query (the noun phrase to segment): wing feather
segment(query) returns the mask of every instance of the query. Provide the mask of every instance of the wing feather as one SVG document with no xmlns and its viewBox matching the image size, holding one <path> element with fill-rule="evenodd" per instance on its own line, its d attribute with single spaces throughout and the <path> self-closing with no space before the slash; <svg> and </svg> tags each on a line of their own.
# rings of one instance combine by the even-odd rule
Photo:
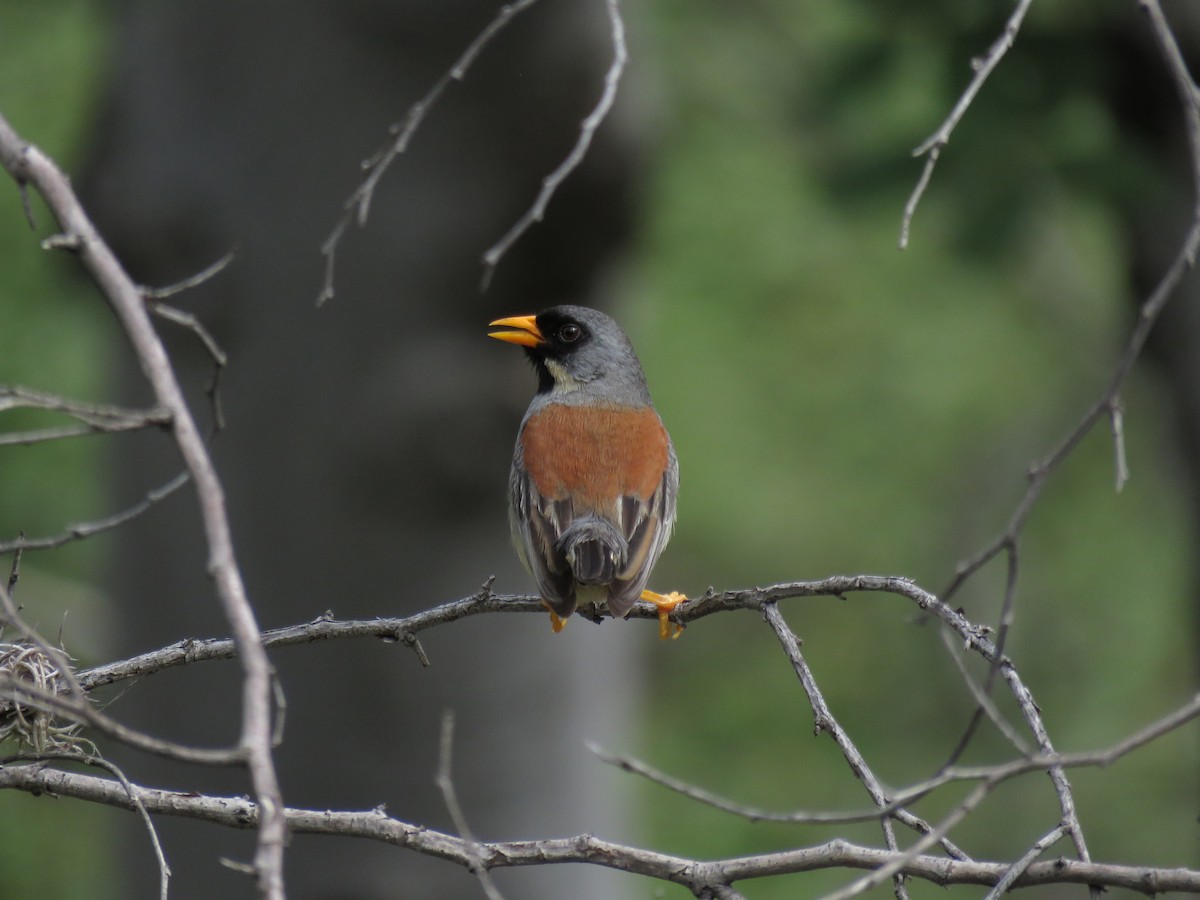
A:
<svg viewBox="0 0 1200 900">
<path fill-rule="evenodd" d="M 652 569 L 669 540 L 675 519 L 678 482 L 678 463 L 673 447 L 668 446 L 668 464 L 657 488 L 647 500 L 634 496 L 625 496 L 619 504 L 622 531 L 629 547 L 626 566 L 609 589 L 609 606 L 614 616 L 624 617 L 639 598 L 647 583 Z"/>
<path fill-rule="evenodd" d="M 542 496 L 520 466 L 514 465 L 510 483 L 510 527 L 514 545 L 523 564 L 533 577 L 541 595 L 557 614 L 565 618 L 573 612 L 576 602 L 574 578 L 566 559 L 558 546 L 562 531 L 574 520 L 570 500 L 555 500 Z"/>
</svg>

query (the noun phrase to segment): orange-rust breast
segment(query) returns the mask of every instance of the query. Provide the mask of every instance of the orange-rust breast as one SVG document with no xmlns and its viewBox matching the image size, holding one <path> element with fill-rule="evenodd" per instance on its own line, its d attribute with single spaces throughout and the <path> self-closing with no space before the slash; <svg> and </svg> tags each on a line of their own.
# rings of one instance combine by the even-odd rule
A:
<svg viewBox="0 0 1200 900">
<path fill-rule="evenodd" d="M 569 495 L 578 502 L 596 508 L 607 506 L 620 496 L 633 495 L 646 501 L 657 488 L 668 465 L 668 436 L 653 408 L 629 409 L 551 404 L 528 420 L 521 436 L 525 465 L 539 493 L 551 499 L 562 499 Z"/>
</svg>

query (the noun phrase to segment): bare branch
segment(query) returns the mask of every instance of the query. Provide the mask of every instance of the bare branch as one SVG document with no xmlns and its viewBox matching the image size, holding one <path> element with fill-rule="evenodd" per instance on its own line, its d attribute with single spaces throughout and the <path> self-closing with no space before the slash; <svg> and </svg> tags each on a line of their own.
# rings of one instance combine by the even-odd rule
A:
<svg viewBox="0 0 1200 900">
<path fill-rule="evenodd" d="M 170 414 L 172 434 L 195 489 L 208 551 L 208 570 L 236 641 L 243 675 L 241 740 L 254 790 L 264 812 L 255 861 L 260 891 L 269 900 L 284 900 L 282 857 L 286 836 L 281 797 L 272 755 L 271 732 L 271 671 L 238 567 L 225 508 L 224 491 L 163 346 L 151 323 L 142 293 L 126 273 L 81 206 L 66 176 L 47 155 L 21 138 L 0 115 L 0 164 L 18 184 L 29 184 L 37 190 L 123 328 L 159 406 Z"/>
<path fill-rule="evenodd" d="M 1004 764 L 946 771 L 925 783 L 912 786 L 900 793 L 894 803 L 909 802 L 950 781 L 981 780 L 980 784 L 928 834 L 919 840 L 904 853 L 890 860 L 877 870 L 830 896 L 825 900 L 846 900 L 882 883 L 887 878 L 899 872 L 906 872 L 909 862 L 927 849 L 937 837 L 945 834 L 975 809 L 995 787 L 1012 778 L 1028 772 L 1048 770 L 1059 794 L 1063 817 L 1060 826 L 1064 833 L 1072 834 L 1081 858 L 1075 865 L 1090 866 L 1069 792 L 1059 790 L 1059 781 L 1065 782 L 1065 769 L 1077 767 L 1103 767 L 1193 720 L 1200 717 L 1200 693 L 1187 703 L 1107 749 L 1090 753 L 1057 754 L 1050 750 L 1035 758 L 1020 759 Z M 1086 879 L 1093 896 L 1108 883 L 1103 880 Z M 1016 876 L 1013 887 L 1024 885 L 1024 876 Z M 1059 857 L 1052 865 L 1067 865 L 1067 860 Z M 1019 699 L 1023 707 L 1030 701 L 1027 696 Z M 1158 889 L 1133 888 L 1154 894 Z"/>
<path fill-rule="evenodd" d="M 213 365 L 212 375 L 205 394 L 209 399 L 213 421 L 210 437 L 224 429 L 225 422 L 219 391 L 221 375 L 227 363 L 227 356 L 204 324 L 193 314 L 159 301 L 149 301 L 151 310 L 155 315 L 189 330 L 203 346 Z"/>
<path fill-rule="evenodd" d="M 1195 198 L 1194 218 L 1171 264 L 1139 310 L 1138 320 L 1104 390 L 1077 424 L 1047 456 L 1031 467 L 1027 489 L 1001 535 L 971 558 L 960 563 L 942 598 L 948 601 L 966 581 L 1003 551 L 1008 554 L 1009 569 L 996 643 L 997 659 L 1002 653 L 1013 617 L 1020 534 L 1048 479 L 1102 418 L 1109 417 L 1113 428 L 1118 490 L 1129 476 L 1125 457 L 1120 392 L 1161 313 L 1183 277 L 1193 265 L 1200 243 L 1200 95 L 1157 0 L 1139 0 L 1140 7 L 1148 14 L 1154 35 L 1178 91 L 1187 125 Z M 1086 849 L 1063 773 L 1052 772 L 1066 821 L 1082 858 L 1086 858 Z M 965 748 L 982 716 L 978 708 L 950 762 Z M 1045 752 L 1050 749 L 1039 719 L 1039 744 Z M 984 684 L 984 692 L 990 691 L 995 675 L 995 665 Z M 1032 705 L 1025 711 L 1032 726 L 1031 714 L 1037 716 Z"/>
<path fill-rule="evenodd" d="M 115 777 L 120 783 L 130 801 L 130 805 L 142 820 L 147 832 L 158 864 L 160 876 L 160 900 L 167 900 L 171 871 L 167 861 L 152 818 L 139 796 L 138 789 L 132 784 L 119 766 L 99 756 L 70 752 L 62 753 L 40 753 L 34 758 L 29 758 L 27 762 L 44 762 L 54 760 L 74 762 L 103 769 Z M 26 761 L 26 757 L 18 756 L 16 760 Z"/>
<path fill-rule="evenodd" d="M 949 115 L 935 132 L 913 151 L 913 157 L 926 156 L 926 163 L 917 184 L 905 206 L 898 247 L 903 250 L 907 248 L 911 223 L 917 207 L 929 183 L 941 151 L 947 144 L 952 134 L 985 82 L 1013 44 L 1032 0 L 1018 0 L 1017 6 L 1006 23 L 1001 33 L 982 58 L 972 59 L 971 66 L 975 74 Z"/>
<path fill-rule="evenodd" d="M 586 746 L 600 761 L 659 785 L 692 800 L 754 822 L 761 821 L 794 824 L 848 824 L 879 820 L 880 810 L 876 808 L 849 813 L 800 811 L 778 812 L 741 804 L 719 796 L 703 788 L 689 784 L 656 769 L 639 760 L 611 752 L 591 742 Z"/>
<path fill-rule="evenodd" d="M 649 851 L 584 835 L 566 838 L 479 844 L 483 863 L 489 869 L 513 866 L 587 863 L 682 884 L 698 896 L 741 880 L 827 869 L 852 868 L 875 870 L 897 859 L 899 855 L 838 840 L 815 846 L 766 854 L 702 861 Z M 379 841 L 469 868 L 473 859 L 463 839 L 389 817 L 380 810 L 349 812 L 289 808 L 283 811 L 290 830 L 296 833 L 331 834 Z M 1097 883 L 1151 895 L 1171 891 L 1200 892 L 1200 871 L 1089 863 L 1060 859 L 1031 864 L 1012 886 Z M 0 787 L 54 796 L 72 797 L 130 810 L 132 804 L 123 786 L 111 780 L 79 773 L 59 771 L 41 762 L 0 767 Z M 256 805 L 245 798 L 204 796 L 135 786 L 135 790 L 150 814 L 181 816 L 234 828 L 257 828 L 259 814 Z M 939 885 L 964 884 L 995 885 L 1011 867 L 1003 863 L 954 860 L 918 854 L 904 863 L 903 874 Z"/>
<path fill-rule="evenodd" d="M 156 408 L 141 410 L 103 404 L 86 403 L 20 386 L 0 384 L 0 413 L 17 409 L 34 409 L 65 414 L 84 424 L 77 426 L 64 426 L 0 433 L 0 446 L 26 446 L 45 442 L 95 434 L 134 431 L 150 427 L 163 427 L 169 425 L 170 417 L 164 410 Z"/>
<path fill-rule="evenodd" d="M 10 599 L 12 598 L 20 577 L 20 565 L 22 557 L 22 547 L 18 546 L 14 553 L 10 568 L 10 572 L 7 583 L 7 589 Z M 18 541 L 23 540 L 24 536 L 23 532 L 18 535 Z"/>
<path fill-rule="evenodd" d="M 1048 848 L 1062 838 L 1067 830 L 1064 825 L 1059 824 L 1039 840 L 1018 860 L 1014 863 L 1004 875 L 985 896 L 984 900 L 999 900 L 1009 890 L 1020 875 Z"/>
<path fill-rule="evenodd" d="M 1122 491 L 1130 476 L 1127 460 L 1124 427 L 1123 407 L 1119 395 L 1113 397 L 1109 403 L 1109 417 L 1114 447 L 1115 489 L 1118 494 Z"/>
<path fill-rule="evenodd" d="M 839 813 L 798 811 L 792 812 L 767 812 L 736 804 L 657 771 L 641 762 L 610 753 L 593 745 L 589 748 L 604 762 L 668 788 L 699 802 L 748 819 L 798 824 L 847 824 L 875 820 L 881 814 L 890 814 L 907 804 L 911 804 L 950 784 L 977 781 L 991 782 L 995 785 L 1026 774 L 1045 771 L 1056 766 L 1064 768 L 1103 768 L 1193 721 L 1200 718 L 1200 693 L 1189 701 L 1109 747 L 1097 751 L 1024 757 L 1000 764 L 946 769 L 933 777 L 895 792 L 887 807 Z"/>
<path fill-rule="evenodd" d="M 1030 480 L 1025 493 L 1002 535 L 974 557 L 959 564 L 954 578 L 942 595 L 948 601 L 963 583 L 1015 539 L 1040 495 L 1046 480 L 1076 447 L 1102 417 L 1120 408 L 1119 399 L 1120 391 L 1168 300 L 1173 296 L 1182 278 L 1193 266 L 1200 244 L 1200 93 L 1185 63 L 1157 0 L 1139 0 L 1139 6 L 1150 18 L 1153 33 L 1179 93 L 1186 121 L 1195 197 L 1194 217 L 1173 260 L 1140 308 L 1137 322 L 1100 398 L 1090 407 L 1081 420 L 1053 450 L 1030 469 Z"/>
<path fill-rule="evenodd" d="M 1059 755 L 1054 751 L 1034 699 L 1008 660 L 996 656 L 996 648 L 961 614 L 906 579 L 871 576 L 838 576 L 818 582 L 796 582 L 741 591 L 712 592 L 675 610 L 685 622 L 731 609 L 758 609 L 766 615 L 781 598 L 807 596 L 842 596 L 856 590 L 879 590 L 906 596 L 950 626 L 970 648 L 990 662 L 1001 660 L 997 670 L 1009 685 L 1040 748 L 1039 754 L 1004 766 L 979 769 L 946 768 L 939 777 L 886 797 L 877 782 L 871 792 L 877 807 L 872 817 L 894 814 L 932 841 L 944 841 L 947 829 L 961 821 L 996 783 L 1029 771 L 1049 771 L 1060 801 L 1063 825 L 1072 835 L 1082 859 L 1087 862 L 1086 851 L 1064 769 L 1071 765 L 1103 764 L 1200 714 L 1200 697 L 1173 716 L 1137 735 L 1133 743 L 1120 745 L 1107 755 Z M 372 636 L 400 642 L 422 630 L 473 615 L 494 612 L 542 612 L 539 598 L 524 596 L 509 597 L 492 594 L 490 582 L 474 595 L 407 618 L 341 622 L 324 615 L 312 622 L 263 634 L 263 644 L 269 647 L 325 639 Z M 83 672 L 79 677 L 86 689 L 186 663 L 231 656 L 234 650 L 230 641 L 187 641 L 128 661 Z M 950 781 L 984 778 L 988 783 L 981 794 L 973 794 L 971 801 L 934 829 L 915 817 L 902 815 L 901 807 Z M 734 812 L 781 821 L 846 821 L 847 817 L 806 814 L 787 816 L 741 811 L 698 790 L 683 790 L 690 796 Z M 836 724 L 821 702 L 813 701 L 820 726 L 832 731 Z M 639 618 L 656 619 L 657 612 L 651 604 L 640 604 L 630 615 Z M 854 754 L 845 750 L 852 767 L 864 766 Z M 653 779 L 678 790 L 679 785 L 663 778 Z M 946 847 L 953 856 L 962 854 L 950 844 Z M 796 666 L 793 649 L 784 648 Z M 923 840 L 921 847 L 933 846 Z"/>
<path fill-rule="evenodd" d="M 1050 758 L 1057 755 L 1042 718 L 1040 709 L 1029 690 L 1020 679 L 1014 667 L 1006 660 L 994 664 L 988 675 L 993 671 L 997 672 L 1004 678 L 1017 702 L 1042 754 Z M 1073 793 L 1066 775 L 1065 767 L 1056 765 L 1048 770 L 1058 800 L 1062 824 L 1067 828 L 1079 858 L 1085 862 L 1090 862 L 1090 856 L 1075 806 Z"/>
<path fill-rule="evenodd" d="M 126 431 L 139 430 L 145 427 L 146 423 L 124 423 L 108 427 L 84 426 L 64 426 L 16 432 L 0 433 L 0 446 L 28 446 L 55 441 L 104 433 L 116 433 Z"/>
<path fill-rule="evenodd" d="M 375 190 L 384 173 L 407 146 L 426 115 L 451 81 L 461 81 L 472 63 L 486 45 L 513 17 L 533 5 L 537 0 L 518 0 L 502 7 L 497 15 L 472 43 L 458 60 L 410 110 L 406 120 L 391 127 L 396 136 L 386 147 L 365 163 L 368 175 L 343 205 L 344 211 L 320 249 L 326 260 L 325 280 L 316 303 L 320 305 L 334 296 L 334 270 L 336 250 L 352 218 L 361 226 L 366 222 Z M 604 79 L 604 88 L 596 106 L 583 121 L 576 142 L 564 160 L 546 177 L 532 205 L 495 244 L 482 255 L 484 268 L 480 290 L 486 290 L 496 267 L 511 247 L 534 224 L 542 220 L 551 199 L 563 182 L 583 161 L 597 130 L 611 111 L 628 56 L 624 24 L 618 0 L 605 0 L 614 57 Z"/>
<path fill-rule="evenodd" d="M 154 302 L 161 301 L 175 295 L 199 286 L 210 280 L 220 273 L 233 261 L 237 253 L 236 249 L 230 251 L 210 265 L 193 275 L 187 277 L 173 284 L 160 288 L 152 288 L 145 286 L 139 286 L 140 291 L 147 301 Z"/>
<path fill-rule="evenodd" d="M 227 356 L 204 324 L 195 315 L 163 302 L 167 298 L 199 286 L 222 272 L 236 257 L 236 249 L 230 252 L 199 272 L 174 284 L 161 288 L 150 288 L 143 286 L 139 288 L 154 314 L 192 332 L 204 348 L 213 364 L 213 373 L 206 391 L 212 410 L 213 421 L 210 437 L 224 429 L 224 419 L 219 390 L 220 378 L 227 361 Z"/>
<path fill-rule="evenodd" d="M 976 702 L 978 709 L 984 713 L 1017 751 L 1027 756 L 1032 752 L 1028 745 L 998 709 L 988 693 L 971 676 L 959 650 L 948 630 L 943 628 L 938 631 L 965 684 Z M 957 752 L 951 759 L 958 759 Z"/>
<path fill-rule="evenodd" d="M 10 541 L 0 541 L 0 555 L 25 550 L 46 550 L 55 549 L 73 541 L 86 539 L 100 533 L 119 527 L 142 514 L 171 495 L 190 480 L 189 472 L 182 472 L 165 484 L 148 492 L 140 501 L 117 513 L 101 519 L 69 526 L 60 534 L 35 538 L 20 537 Z"/>
<path fill-rule="evenodd" d="M 817 581 L 790 582 L 764 587 L 707 593 L 675 608 L 670 617 L 679 624 L 687 624 L 717 613 L 739 610 L 763 611 L 764 604 L 790 598 L 827 596 L 840 598 L 855 592 L 886 592 L 909 598 L 922 610 L 941 618 L 969 645 L 989 661 L 995 658 L 995 648 L 986 637 L 986 629 L 976 626 L 909 579 L 893 576 L 860 575 L 856 576 L 834 576 Z M 327 612 L 309 622 L 267 631 L 261 635 L 264 646 L 272 648 L 323 640 L 371 637 L 413 645 L 417 634 L 431 627 L 486 613 L 545 613 L 540 598 L 532 595 L 504 595 L 493 593 L 491 578 L 474 594 L 407 617 L 342 621 Z M 115 663 L 93 667 L 78 676 L 89 689 L 197 661 L 234 658 L 236 646 L 228 639 L 189 639 Z M 658 620 L 658 611 L 651 603 L 637 602 L 626 618 Z M 608 617 L 607 611 L 582 610 L 586 617 Z"/>
<path fill-rule="evenodd" d="M 783 619 L 776 603 L 767 603 L 763 608 L 764 619 L 775 633 L 807 696 L 814 715 L 814 731 L 817 735 L 824 731 L 830 735 L 841 751 L 852 772 L 862 783 L 877 808 L 886 808 L 889 801 L 882 787 L 849 736 L 834 717 L 828 707 L 812 673 L 802 655 L 799 641 Z M 899 849 L 891 817 L 880 816 L 887 850 L 895 852 Z M 897 900 L 904 900 L 908 896 L 902 875 L 896 875 L 893 886 Z"/>
<path fill-rule="evenodd" d="M 60 412 L 99 430 L 124 430 L 152 425 L 162 426 L 170 424 L 169 412 L 162 408 L 138 409 L 106 404 L 81 402 L 50 393 L 18 385 L 0 385 L 0 413 L 15 409 L 38 409 L 50 412 Z"/>
<path fill-rule="evenodd" d="M 334 270 L 336 250 L 348 225 L 355 217 L 360 227 L 366 223 L 375 190 L 386 171 L 400 154 L 404 152 L 426 115 L 452 81 L 462 81 L 470 67 L 488 43 L 517 15 L 534 5 L 538 0 L 516 0 L 501 7 L 496 16 L 468 47 L 455 63 L 409 111 L 404 121 L 393 125 L 390 130 L 395 136 L 389 143 L 364 164 L 367 176 L 343 204 L 343 213 L 322 245 L 321 252 L 326 258 L 325 280 L 317 301 L 318 307 L 334 296 Z"/>
<path fill-rule="evenodd" d="M 496 267 L 506 252 L 534 223 L 542 220 L 549 202 L 560 185 L 582 162 L 597 130 L 607 117 L 612 107 L 628 57 L 623 23 L 618 0 L 604 0 L 610 23 L 613 58 L 604 80 L 604 88 L 600 100 L 589 116 L 583 121 L 577 141 L 564 161 L 543 180 L 542 186 L 532 206 L 497 243 L 487 250 L 483 256 L 484 270 L 480 289 L 486 290 Z"/>
<path fill-rule="evenodd" d="M 0 671 L 0 696 L 12 703 L 11 714 L 23 723 L 23 707 L 29 707 L 47 714 L 35 720 L 31 729 L 33 740 L 27 742 L 36 751 L 75 748 L 79 741 L 75 734 L 75 723 L 85 724 L 116 740 L 142 751 L 183 762 L 207 765 L 232 765 L 246 762 L 246 750 L 240 746 L 230 750 L 193 748 L 157 738 L 123 725 L 92 705 L 66 653 L 50 643 L 32 626 L 23 620 L 7 589 L 0 589 L 0 621 L 18 631 L 29 645 L 5 654 L 8 663 Z M 57 725 L 54 718 L 68 719 L 71 724 Z"/>
<path fill-rule="evenodd" d="M 119 742 L 144 752 L 179 762 L 210 766 L 225 766 L 245 764 L 247 753 L 239 747 L 229 749 L 192 747 L 154 737 L 124 725 L 82 699 L 39 688 L 27 681 L 0 672 L 0 694 L 19 704 L 32 706 L 49 711 L 56 716 L 82 723 Z"/>
<path fill-rule="evenodd" d="M 1200 716 L 1200 694 L 1191 702 L 1104 751 L 1085 754 L 1042 753 L 998 765 L 945 770 L 933 779 L 894 793 L 882 808 L 837 817 L 826 814 L 760 814 L 766 820 L 819 822 L 852 821 L 900 815 L 902 807 L 953 781 L 976 780 L 981 784 L 937 826 L 906 822 L 921 831 L 924 837 L 906 853 L 858 848 L 836 841 L 821 847 L 716 862 L 683 861 L 609 843 L 593 849 L 585 836 L 564 842 L 532 841 L 513 844 L 480 844 L 469 837 L 455 839 L 389 819 L 381 814 L 286 811 L 292 829 L 356 835 L 396 843 L 481 871 L 499 866 L 564 861 L 590 862 L 669 879 L 686 885 L 700 896 L 738 896 L 731 883 L 740 879 L 837 866 L 872 868 L 873 874 L 846 889 L 846 897 L 891 876 L 928 877 L 940 883 L 996 883 L 1005 877 L 1015 886 L 1065 881 L 1126 886 L 1141 878 L 1142 890 L 1163 890 L 1182 879 L 1200 879 L 1200 874 L 1181 870 L 1118 869 L 1063 860 L 1041 865 L 1023 857 L 1017 864 L 975 863 L 948 846 L 955 860 L 922 856 L 1001 783 L 1024 774 L 1082 766 L 1103 766 Z M 769 610 L 784 597 L 842 596 L 855 590 L 880 590 L 905 596 L 954 627 L 973 650 L 988 659 L 996 649 L 969 622 L 908 580 L 872 576 L 836 577 L 817 582 L 798 582 L 719 594 L 712 591 L 676 611 L 686 620 L 737 609 Z M 487 612 L 542 612 L 538 598 L 494 596 L 490 581 L 474 595 L 404 619 L 337 622 L 329 617 L 264 635 L 264 645 L 291 643 L 324 638 L 373 636 L 398 641 L 428 627 Z M 239 827 L 255 824 L 258 809 L 245 801 L 189 796 L 185 809 L 176 800 L 182 795 L 161 793 L 172 801 L 158 808 L 141 793 L 150 812 L 188 815 Z M 164 659 L 142 661 L 156 666 L 181 653 L 186 657 L 172 664 L 232 654 L 232 642 L 195 642 L 166 649 Z M 1000 668 L 1041 742 L 1046 741 L 1035 705 L 1007 660 Z M 68 795 L 129 807 L 124 791 L 103 796 L 105 781 L 96 779 L 89 783 L 73 782 Z M 138 673 L 138 667 L 121 665 L 82 673 L 78 681 L 86 689 Z M 12 774 L 0 768 L 0 785 L 29 790 L 48 790 L 45 782 L 8 781 Z M 648 604 L 634 615 L 655 620 L 656 609 Z M 618 761 L 624 768 L 650 777 L 644 769 Z M 82 778 L 45 771 L 44 778 Z M 412 837 L 417 834 L 429 836 L 436 848 Z M 710 802 L 699 790 L 684 790 L 691 796 Z M 1074 827 L 1065 817 L 1061 825 L 1064 835 Z M 817 715 L 828 729 L 833 717 Z M 732 804 L 712 803 L 737 813 Z M 653 779 L 675 788 L 664 776 Z"/>
<path fill-rule="evenodd" d="M 464 843 L 464 847 L 471 859 L 469 867 L 476 876 L 485 895 L 490 900 L 504 900 L 483 863 L 480 853 L 480 846 L 471 832 L 458 799 L 451 775 L 454 729 L 454 712 L 448 709 L 443 712 L 439 749 L 439 761 L 436 782 L 452 820 Z"/>
<path fill-rule="evenodd" d="M 880 815 L 889 815 L 921 834 L 927 834 L 932 830 L 927 823 L 903 809 L 901 799 L 894 799 L 881 808 L 851 812 L 824 812 L 802 811 L 776 812 L 739 804 L 661 772 L 638 760 L 612 753 L 590 743 L 589 748 L 601 761 L 650 781 L 698 802 L 749 820 L 794 824 L 849 824 L 880 820 Z M 940 843 L 951 858 L 969 861 L 969 856 L 944 837 Z M 903 801 L 909 802 L 921 798 L 906 790 Z"/>
</svg>

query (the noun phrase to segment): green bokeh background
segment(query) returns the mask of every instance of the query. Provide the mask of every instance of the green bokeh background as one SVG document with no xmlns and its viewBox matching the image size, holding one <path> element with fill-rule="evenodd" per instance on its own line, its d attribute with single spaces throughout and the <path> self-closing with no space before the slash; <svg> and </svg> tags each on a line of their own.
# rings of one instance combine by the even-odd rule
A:
<svg viewBox="0 0 1200 900">
<path fill-rule="evenodd" d="M 633 62 L 624 87 L 655 136 L 644 223 L 622 286 L 622 311 L 681 457 L 680 526 L 655 580 L 687 592 L 863 572 L 905 575 L 940 591 L 960 561 L 998 534 L 1023 492 L 1027 466 L 1054 446 L 1102 389 L 1131 323 L 1124 240 L 1114 204 L 1183 193 L 1120 128 L 1095 88 L 1103 61 L 1088 43 L 1119 5 L 1060 1 L 1035 4 L 1018 42 L 957 130 L 915 218 L 910 249 L 896 250 L 901 211 L 921 168 L 909 153 L 941 121 L 969 77 L 968 60 L 991 42 L 1009 11 L 988 3 L 927 4 L 756 2 L 729 4 L 664 0 L 627 11 Z M 1039 704 L 1060 751 L 1105 747 L 1186 700 L 1196 689 L 1196 532 L 1188 517 L 1168 409 L 1152 372 L 1141 366 L 1124 393 L 1131 482 L 1118 495 L 1108 430 L 1095 431 L 1050 482 L 1024 532 L 1011 656 Z M 643 629 L 654 678 L 639 691 L 645 726 L 633 752 L 652 765 L 730 798 L 771 809 L 864 809 L 868 799 L 827 736 L 813 737 L 810 709 L 770 630 L 751 613 L 708 618 L 662 647 Z M 917 624 L 914 607 L 891 595 L 789 601 L 784 607 L 829 704 L 883 782 L 896 787 L 932 774 L 964 728 L 972 703 L 932 624 Z M 101 400 L 116 337 L 92 289 L 69 276 L 70 260 L 37 249 L 12 186 L 0 186 L 0 380 Z M 105 71 L 106 23 L 95 2 L 0 0 L 0 111 L 69 171 L 79 161 Z M 1195 722 L 1106 770 L 1072 772 L 1081 821 L 1099 861 L 1200 866 L 1200 742 Z M 0 896 L 99 897 L 106 859 L 94 809 L 0 793 Z M 81 442 L 0 451 L 0 535 L 44 533 L 108 511 L 97 445 Z M 704 858 L 761 852 L 843 837 L 878 844 L 878 826 L 777 826 L 744 822 L 646 784 L 636 788 L 646 847 Z M 1013 859 L 1059 821 L 1048 779 L 1037 775 L 1002 787 L 954 835 L 978 858 Z M 92 542 L 28 561 L 28 577 L 51 580 L 65 597 L 86 595 L 104 547 Z M 740 884 L 750 898 L 813 896 L 847 881 L 840 871 Z M 975 623 L 996 618 L 1004 566 L 993 563 L 955 598 Z M 1000 761 L 1013 753 L 985 726 L 966 761 Z M 961 789 L 928 798 L 915 811 L 934 820 L 962 796 Z M 646 882 L 644 895 L 684 896 L 684 890 Z M 919 884 L 913 897 L 941 896 L 941 888 Z M 9 413 L 6 428 L 35 422 Z M 1020 720 L 1001 690 L 1000 707 Z M 49 218 L 35 207 L 41 235 Z"/>
</svg>

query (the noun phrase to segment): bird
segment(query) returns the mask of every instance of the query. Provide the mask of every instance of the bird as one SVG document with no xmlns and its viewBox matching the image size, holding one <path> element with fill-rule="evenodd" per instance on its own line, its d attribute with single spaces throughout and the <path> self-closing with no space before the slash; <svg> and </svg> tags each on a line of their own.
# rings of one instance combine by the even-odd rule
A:
<svg viewBox="0 0 1200 900">
<path fill-rule="evenodd" d="M 532 574 L 556 634 L 579 605 L 606 606 L 613 617 L 624 618 L 640 598 L 658 607 L 660 638 L 678 637 L 683 625 L 670 626 L 669 613 L 688 598 L 679 592 L 661 594 L 645 589 L 652 569 L 667 544 L 675 522 L 679 478 L 677 456 L 666 429 L 652 403 L 645 375 L 630 340 L 612 318 L 598 310 L 576 305 L 558 305 L 536 314 L 501 318 L 489 323 L 489 337 L 523 347 L 537 374 L 537 390 L 519 426 L 509 480 L 509 519 L 513 543 L 525 568 Z"/>
</svg>

